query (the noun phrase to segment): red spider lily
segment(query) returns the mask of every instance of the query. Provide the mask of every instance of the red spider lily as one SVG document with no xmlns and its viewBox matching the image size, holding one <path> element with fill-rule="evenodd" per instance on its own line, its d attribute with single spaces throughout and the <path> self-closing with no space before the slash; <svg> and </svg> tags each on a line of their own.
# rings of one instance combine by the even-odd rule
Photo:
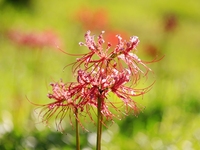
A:
<svg viewBox="0 0 200 150">
<path fill-rule="evenodd" d="M 80 22 L 84 29 L 85 28 L 87 31 L 88 29 L 95 30 L 100 30 L 106 27 L 108 23 L 108 16 L 107 11 L 103 8 L 98 8 L 94 11 L 90 9 L 92 8 L 87 7 L 83 7 L 81 8 L 76 12 L 75 17 L 78 22 Z"/>
<path fill-rule="evenodd" d="M 68 114 L 70 119 L 71 126 L 72 124 L 72 123 L 71 119 L 74 113 L 75 114 L 79 108 L 71 95 L 71 94 L 67 87 L 70 87 L 74 84 L 72 83 L 68 84 L 64 84 L 61 80 L 60 83 L 51 83 L 52 89 L 53 94 L 48 94 L 48 98 L 53 99 L 54 99 L 54 102 L 48 104 L 42 105 L 38 105 L 43 108 L 40 111 L 39 116 L 42 116 L 42 122 L 44 122 L 48 123 L 48 120 L 54 116 L 57 116 L 55 117 L 56 123 L 56 125 L 58 129 L 60 128 L 61 130 L 61 123 L 64 118 L 68 112 Z"/>
<path fill-rule="evenodd" d="M 73 65 L 75 66 L 73 72 L 76 72 L 77 69 L 81 67 L 82 63 L 85 67 L 85 69 L 92 68 L 92 67 L 96 68 L 97 66 L 103 68 L 106 72 L 111 69 L 114 68 L 119 67 L 116 69 L 121 69 L 125 66 L 124 65 L 128 67 L 130 70 L 133 76 L 132 77 L 134 83 L 138 83 L 137 82 L 140 78 L 140 74 L 144 74 L 145 77 L 149 71 L 152 71 L 144 64 L 146 63 L 139 59 L 137 55 L 131 52 L 131 51 L 135 52 L 139 41 L 138 37 L 135 36 L 131 37 L 129 41 L 122 40 L 121 36 L 117 35 L 116 37 L 118 40 L 118 44 L 117 44 L 115 49 L 110 52 L 109 51 L 111 47 L 110 43 L 107 44 L 107 48 L 104 50 L 103 44 L 105 42 L 103 38 L 103 31 L 98 37 L 98 42 L 96 43 L 94 38 L 95 37 L 90 35 L 90 31 L 88 31 L 85 35 L 85 43 L 80 42 L 80 45 L 83 45 L 87 47 L 91 51 L 80 58 Z M 98 59 L 94 61 L 93 56 L 98 56 Z"/>
<path fill-rule="evenodd" d="M 98 101 L 101 100 L 101 113 L 105 119 L 100 121 L 105 125 L 104 122 L 107 120 L 112 120 L 115 118 L 119 118 L 117 113 L 121 113 L 127 115 L 131 112 L 138 113 L 140 109 L 138 107 L 136 103 L 132 98 L 136 96 L 139 96 L 144 94 L 150 90 L 152 85 L 143 89 L 137 89 L 135 88 L 142 75 L 147 76 L 149 71 L 152 70 L 146 66 L 147 62 L 142 61 L 135 53 L 139 40 L 136 36 L 131 37 L 129 41 L 124 40 L 118 35 L 115 37 L 118 39 L 118 43 L 114 49 L 109 42 L 105 49 L 103 45 L 105 42 L 103 38 L 103 31 L 98 37 L 97 42 L 95 42 L 95 37 L 90 35 L 90 30 L 85 35 L 85 43 L 80 42 L 80 45 L 86 46 L 89 50 L 88 54 L 83 54 L 82 57 L 78 58 L 76 62 L 71 64 L 73 67 L 73 72 L 77 80 L 76 82 L 63 83 L 62 81 L 58 83 L 52 83 L 52 93 L 48 94 L 49 98 L 54 100 L 54 102 L 41 106 L 45 108 L 43 108 L 40 113 L 46 121 L 56 114 L 56 119 L 60 119 L 58 123 L 59 126 L 68 112 L 70 119 L 73 115 L 80 122 L 79 117 L 84 116 L 88 116 L 93 123 L 94 121 L 92 113 L 95 113 L 98 106 Z M 109 93 L 114 93 L 122 102 L 112 102 L 109 97 Z M 84 128 L 81 122 L 80 125 Z"/>
<path fill-rule="evenodd" d="M 7 34 L 9 39 L 15 43 L 16 44 L 22 46 L 27 46 L 31 47 L 40 48 L 47 46 L 49 47 L 53 47 L 60 46 L 60 41 L 58 37 L 51 31 L 46 31 L 39 33 L 25 33 L 18 30 L 9 30 Z"/>
</svg>

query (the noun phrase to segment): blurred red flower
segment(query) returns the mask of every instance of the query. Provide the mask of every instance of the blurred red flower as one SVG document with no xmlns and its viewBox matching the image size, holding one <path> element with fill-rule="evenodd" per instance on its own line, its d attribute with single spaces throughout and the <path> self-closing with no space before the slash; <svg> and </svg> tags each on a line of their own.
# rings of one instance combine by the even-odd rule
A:
<svg viewBox="0 0 200 150">
<path fill-rule="evenodd" d="M 94 30 L 101 30 L 105 28 L 108 24 L 108 14 L 105 8 L 99 8 L 95 10 L 90 9 L 92 8 L 86 7 L 82 7 L 76 12 L 75 17 L 78 22 L 80 22 L 80 23 L 84 29 L 89 30 L 87 29 Z"/>
<path fill-rule="evenodd" d="M 56 34 L 52 31 L 44 31 L 39 33 L 33 32 L 26 33 L 19 30 L 9 30 L 7 33 L 7 37 L 14 43 L 20 46 L 27 46 L 37 48 L 41 48 L 46 46 L 51 47 L 61 46 L 59 45 L 61 44 L 60 40 Z"/>
<path fill-rule="evenodd" d="M 144 53 L 149 56 L 153 58 L 155 58 L 158 54 L 159 56 L 161 52 L 160 52 L 156 46 L 150 43 L 148 43 L 144 45 Z"/>
<path fill-rule="evenodd" d="M 105 41 L 109 41 L 109 43 L 110 43 L 114 46 L 118 44 L 118 37 L 117 39 L 116 35 L 119 35 L 125 39 L 128 39 L 130 37 L 129 34 L 124 31 L 116 30 L 111 30 L 107 32 L 106 31 L 105 40 Z"/>
<path fill-rule="evenodd" d="M 172 14 L 168 14 L 164 16 L 164 31 L 167 32 L 172 32 L 177 28 L 178 24 L 178 19 L 176 15 L 171 13 Z"/>
</svg>

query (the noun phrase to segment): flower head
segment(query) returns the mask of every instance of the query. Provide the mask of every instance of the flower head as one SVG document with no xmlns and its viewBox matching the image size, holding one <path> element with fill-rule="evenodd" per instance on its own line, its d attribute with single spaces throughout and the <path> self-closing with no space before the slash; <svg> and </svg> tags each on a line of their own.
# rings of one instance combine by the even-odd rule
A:
<svg viewBox="0 0 200 150">
<path fill-rule="evenodd" d="M 54 102 L 44 105 L 44 109 L 42 111 L 43 117 L 47 120 L 57 113 L 56 118 L 60 118 L 59 125 L 68 112 L 70 118 L 74 115 L 79 122 L 81 120 L 76 116 L 80 116 L 89 117 L 93 123 L 94 121 L 92 113 L 96 113 L 95 109 L 98 107 L 98 101 L 101 100 L 101 113 L 105 119 L 102 123 L 107 120 L 113 120 L 114 118 L 118 118 L 119 113 L 127 115 L 132 112 L 133 114 L 138 113 L 140 109 L 138 108 L 137 104 L 133 99 L 133 97 L 143 95 L 151 89 L 151 86 L 141 89 L 137 89 L 135 88 L 142 75 L 147 76 L 149 71 L 151 71 L 151 69 L 147 67 L 147 63 L 141 60 L 136 54 L 136 48 L 139 42 L 138 36 L 134 36 L 129 39 L 129 41 L 123 40 L 121 36 L 117 35 L 116 38 L 118 39 L 118 43 L 113 49 L 111 44 L 107 43 L 106 49 L 104 46 L 105 42 L 103 38 L 103 31 L 98 37 L 97 42 L 95 42 L 95 37 L 91 35 L 89 30 L 85 35 L 85 42 L 80 43 L 81 46 L 85 46 L 89 49 L 88 53 L 82 55 L 73 65 L 73 72 L 76 78 L 76 82 L 63 83 L 62 81 L 58 83 L 52 83 L 52 93 L 48 94 L 49 98 L 54 100 Z M 121 101 L 115 102 L 109 97 L 110 93 L 115 94 Z"/>
</svg>

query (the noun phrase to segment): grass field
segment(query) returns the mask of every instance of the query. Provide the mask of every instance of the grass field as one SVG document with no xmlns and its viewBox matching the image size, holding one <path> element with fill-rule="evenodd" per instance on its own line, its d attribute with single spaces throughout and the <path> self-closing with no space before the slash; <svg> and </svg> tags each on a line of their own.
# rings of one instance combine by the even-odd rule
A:
<svg viewBox="0 0 200 150">
<path fill-rule="evenodd" d="M 35 103 L 40 104 L 48 103 L 47 93 L 52 90 L 48 83 L 61 80 L 68 81 L 73 81 L 70 67 L 63 68 L 68 64 L 76 60 L 76 57 L 72 57 L 65 54 L 55 47 L 55 43 L 64 51 L 71 53 L 82 53 L 86 52 L 86 48 L 78 46 L 79 41 L 84 41 L 84 35 L 87 30 L 91 30 L 96 36 L 104 29 L 106 34 L 112 35 L 119 34 L 125 37 L 135 35 L 139 37 L 140 41 L 137 54 L 142 59 L 150 61 L 156 57 L 160 58 L 164 55 L 164 58 L 158 62 L 149 65 L 154 71 L 154 75 L 148 79 L 147 84 L 156 81 L 151 91 L 142 97 L 138 97 L 134 100 L 141 106 L 146 108 L 137 116 L 131 115 L 121 120 L 117 120 L 110 128 L 104 128 L 102 144 L 102 150 L 194 150 L 200 149 L 200 95 L 199 91 L 200 87 L 200 15 L 200 1 L 196 0 L 184 2 L 180 0 L 170 2 L 166 0 L 160 1 L 143 1 L 129 0 L 125 1 L 113 0 L 107 1 L 103 0 L 98 2 L 89 0 L 69 2 L 50 0 L 49 1 L 29 0 L 20 1 L 17 3 L 10 0 L 0 0 L 0 86 L 0 149 L 11 150 L 13 149 L 20 150 L 26 149 L 31 150 L 35 149 L 40 150 L 59 150 L 57 149 L 70 150 L 75 149 L 75 132 L 70 125 L 67 118 L 64 127 L 67 134 L 56 131 L 53 121 L 48 124 L 52 127 L 50 129 L 43 124 L 37 124 L 38 120 L 37 116 L 34 112 L 35 106 L 30 103 L 29 100 Z M 93 140 L 95 128 L 91 125 L 89 133 L 81 131 L 81 148 L 85 150 L 93 150 L 95 145 Z M 107 36 L 107 40 L 114 40 Z M 19 38 L 24 36 L 24 40 Z"/>
</svg>

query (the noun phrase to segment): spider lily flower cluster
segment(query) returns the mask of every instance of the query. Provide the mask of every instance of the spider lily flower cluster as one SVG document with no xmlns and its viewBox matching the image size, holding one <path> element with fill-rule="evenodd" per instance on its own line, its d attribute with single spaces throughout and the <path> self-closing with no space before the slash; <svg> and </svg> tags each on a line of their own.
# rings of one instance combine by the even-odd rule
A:
<svg viewBox="0 0 200 150">
<path fill-rule="evenodd" d="M 151 89 L 151 85 L 143 89 L 136 89 L 136 86 L 142 77 L 146 76 L 147 78 L 148 72 L 152 70 L 146 66 L 147 63 L 142 61 L 138 57 L 135 53 L 139 40 L 137 36 L 130 37 L 130 41 L 123 40 L 121 36 L 117 34 L 118 43 L 114 49 L 110 43 L 105 44 L 103 37 L 104 30 L 97 38 L 97 42 L 95 42 L 95 36 L 92 36 L 89 30 L 85 35 L 85 42 L 78 43 L 82 46 L 86 46 L 89 50 L 89 53 L 84 54 L 73 63 L 72 64 L 72 70 L 73 74 L 77 80 L 74 82 L 69 82 L 65 83 L 61 80 L 60 82 L 55 83 L 51 83 L 52 89 L 52 93 L 48 93 L 48 98 L 53 99 L 53 102 L 42 106 L 43 108 L 39 114 L 43 117 L 43 121 L 48 121 L 54 115 L 58 121 L 56 123 L 59 127 L 65 116 L 68 114 L 72 124 L 72 117 L 75 117 L 82 127 L 84 128 L 80 120 L 80 117 L 86 117 L 90 118 L 93 123 L 94 121 L 92 111 L 94 114 L 97 109 L 99 99 L 101 102 L 101 108 L 100 112 L 103 116 L 101 122 L 104 124 L 105 121 L 111 121 L 115 118 L 119 118 L 120 114 L 127 115 L 132 112 L 133 114 L 138 113 L 139 109 L 136 103 L 132 98 L 136 96 L 142 95 Z M 115 102 L 109 97 L 109 93 L 114 93 L 120 100 L 120 106 L 119 101 Z"/>
</svg>

